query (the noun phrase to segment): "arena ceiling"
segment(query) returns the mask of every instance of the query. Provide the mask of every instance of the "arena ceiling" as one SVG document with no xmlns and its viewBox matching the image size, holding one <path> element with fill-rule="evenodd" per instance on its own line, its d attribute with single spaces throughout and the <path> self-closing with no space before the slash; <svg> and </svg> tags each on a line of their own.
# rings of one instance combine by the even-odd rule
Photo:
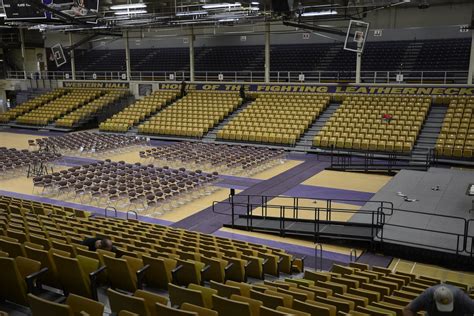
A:
<svg viewBox="0 0 474 316">
<path fill-rule="evenodd" d="M 472 3 L 472 0 L 328 0 L 262 0 L 258 1 L 244 0 L 231 1 L 209 0 L 99 0 L 100 6 L 97 14 L 88 19 L 75 16 L 60 16 L 55 20 L 34 21 L 24 20 L 19 21 L 7 20 L 0 17 L 0 26 L 7 27 L 18 27 L 51 31 L 77 31 L 127 29 L 154 28 L 176 26 L 188 26 L 233 25 L 250 24 L 263 21 L 290 20 L 304 23 L 318 21 L 330 21 L 356 19 L 362 19 L 372 12 L 397 7 L 417 7 L 421 9 L 431 6 L 448 5 L 459 3 Z M 28 3 L 33 3 L 38 0 L 22 0 Z"/>
</svg>

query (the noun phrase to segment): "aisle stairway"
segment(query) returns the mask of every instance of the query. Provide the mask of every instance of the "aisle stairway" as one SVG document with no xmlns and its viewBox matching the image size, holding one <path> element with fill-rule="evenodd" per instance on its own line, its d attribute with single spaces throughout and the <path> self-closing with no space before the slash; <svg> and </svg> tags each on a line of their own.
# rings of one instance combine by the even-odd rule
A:
<svg viewBox="0 0 474 316">
<path fill-rule="evenodd" d="M 203 136 L 203 142 L 211 142 L 216 140 L 217 135 L 218 131 L 222 130 L 224 127 L 226 125 L 241 112 L 249 105 L 254 101 L 252 100 L 247 100 L 235 111 L 214 128 L 209 131 L 208 133 Z"/>
<path fill-rule="evenodd" d="M 295 149 L 300 150 L 305 150 L 311 148 L 314 136 L 318 133 L 340 105 L 340 103 L 333 102 L 329 104 L 329 105 L 305 133 L 296 144 Z"/>
<path fill-rule="evenodd" d="M 429 150 L 434 148 L 443 123 L 444 118 L 448 108 L 447 106 L 443 106 L 433 105 L 430 110 L 420 132 L 417 140 L 414 146 L 412 153 L 413 160 L 425 160 L 427 154 Z"/>
</svg>

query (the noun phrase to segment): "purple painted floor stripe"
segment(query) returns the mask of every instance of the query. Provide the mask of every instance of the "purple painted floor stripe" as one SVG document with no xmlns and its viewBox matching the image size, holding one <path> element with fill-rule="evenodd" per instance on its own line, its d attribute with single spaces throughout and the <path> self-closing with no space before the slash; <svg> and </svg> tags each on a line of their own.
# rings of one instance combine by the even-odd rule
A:
<svg viewBox="0 0 474 316">
<path fill-rule="evenodd" d="M 16 198 L 26 199 L 31 200 L 42 203 L 46 203 L 60 206 L 73 208 L 93 213 L 94 215 L 103 216 L 106 214 L 103 208 L 75 203 L 58 200 L 46 197 L 25 194 L 13 192 L 8 191 L 0 190 L 0 195 L 8 196 Z M 160 219 L 153 218 L 144 216 L 138 216 L 138 219 L 145 222 L 167 226 L 173 223 L 172 222 Z M 119 218 L 126 219 L 126 213 L 118 211 L 116 216 Z"/>
<path fill-rule="evenodd" d="M 305 162 L 286 171 L 268 180 L 260 182 L 236 195 L 260 195 L 277 196 L 283 193 L 319 172 L 325 169 L 328 165 L 328 163 L 318 161 L 315 157 L 310 156 Z M 218 212 L 229 215 L 225 215 L 214 213 L 211 207 L 205 209 L 174 224 L 172 226 L 189 229 L 206 233 L 212 233 L 218 230 L 225 224 L 230 222 L 230 208 L 228 205 L 218 205 Z"/>
</svg>

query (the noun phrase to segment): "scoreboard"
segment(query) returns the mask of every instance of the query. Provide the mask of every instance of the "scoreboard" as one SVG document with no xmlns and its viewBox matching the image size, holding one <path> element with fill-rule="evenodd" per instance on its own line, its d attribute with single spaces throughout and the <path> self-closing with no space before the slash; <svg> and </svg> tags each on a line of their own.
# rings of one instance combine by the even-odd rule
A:
<svg viewBox="0 0 474 316">
<path fill-rule="evenodd" d="M 30 5 L 31 2 L 41 3 L 65 14 L 80 18 L 92 18 L 97 17 L 99 6 L 99 0 L 1 0 L 6 14 L 6 19 L 11 20 L 24 20 L 47 19 L 56 19 L 48 10 L 42 10 Z"/>
<path fill-rule="evenodd" d="M 45 19 L 46 17 L 44 10 L 37 9 L 29 4 L 24 0 L 2 0 L 3 5 L 7 20 L 8 19 L 22 20 L 31 19 Z M 42 0 L 35 0 L 36 2 L 41 3 Z"/>
</svg>

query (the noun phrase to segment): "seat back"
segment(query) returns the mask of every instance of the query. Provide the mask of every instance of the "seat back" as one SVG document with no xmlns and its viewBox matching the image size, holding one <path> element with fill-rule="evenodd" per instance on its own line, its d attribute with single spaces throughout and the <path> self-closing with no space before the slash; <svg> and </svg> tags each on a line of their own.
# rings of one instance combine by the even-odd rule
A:
<svg viewBox="0 0 474 316">
<path fill-rule="evenodd" d="M 229 281 L 226 281 L 226 285 L 237 287 L 241 288 L 240 289 L 241 295 L 246 297 L 250 297 L 250 291 L 252 288 L 252 286 L 250 284 L 241 282 L 236 282 L 231 280 L 227 280 Z"/>
<path fill-rule="evenodd" d="M 216 311 L 206 308 L 191 304 L 187 303 L 183 303 L 181 307 L 181 310 L 186 311 L 197 313 L 200 316 L 218 316 L 218 314 Z"/>
<path fill-rule="evenodd" d="M 53 255 L 53 259 L 57 269 L 59 281 L 63 287 L 65 291 L 89 298 L 93 298 L 90 284 L 90 280 L 88 276 L 84 271 L 79 262 L 77 258 L 70 258 L 54 253 Z"/>
<path fill-rule="evenodd" d="M 180 306 L 184 303 L 188 303 L 200 306 L 205 307 L 204 299 L 203 295 L 200 291 L 189 289 L 175 285 L 170 283 L 168 286 L 169 298 L 170 298 L 171 306 Z"/>
<path fill-rule="evenodd" d="M 0 249 L 3 251 L 8 253 L 10 258 L 15 258 L 19 256 L 27 257 L 26 256 L 26 255 L 22 244 L 13 240 L 5 238 L 1 238 L 0 241 Z"/>
<path fill-rule="evenodd" d="M 66 304 L 71 307 L 72 310 L 75 315 L 83 313 L 92 316 L 102 316 L 104 313 L 104 304 L 97 301 L 80 296 L 73 294 L 69 294 L 69 295 L 66 301 Z"/>
<path fill-rule="evenodd" d="M 43 299 L 32 294 L 28 294 L 28 302 L 33 316 L 55 315 L 56 316 L 75 316 L 70 306 L 63 304 L 57 303 Z"/>
<path fill-rule="evenodd" d="M 146 279 L 148 285 L 162 289 L 167 289 L 168 284 L 172 281 L 171 271 L 176 267 L 177 261 L 173 259 L 165 258 L 153 258 L 146 255 L 142 255 L 143 265 L 148 265 L 150 266 L 146 273 Z"/>
<path fill-rule="evenodd" d="M 208 258 L 203 256 L 201 259 L 202 263 L 203 262 L 207 265 L 209 265 L 209 269 L 205 272 L 204 276 L 203 276 L 205 280 L 213 280 L 221 283 L 226 281 L 225 280 L 225 268 L 227 265 L 227 261 L 222 259 L 212 258 Z"/>
<path fill-rule="evenodd" d="M 242 255 L 242 259 L 249 261 L 250 261 L 250 263 L 247 267 L 247 268 L 246 272 L 248 276 L 259 279 L 263 279 L 263 263 L 264 259 L 262 258 L 257 257 L 253 256 Z"/>
<path fill-rule="evenodd" d="M 183 265 L 176 275 L 177 280 L 172 280 L 176 283 L 182 285 L 187 285 L 191 283 L 197 284 L 201 284 L 201 269 L 203 269 L 205 265 L 204 263 L 188 260 L 178 260 L 178 266 Z"/>
<path fill-rule="evenodd" d="M 299 311 L 297 310 L 284 307 L 281 307 L 281 306 L 277 308 L 277 311 L 285 313 L 286 315 L 291 314 L 289 315 L 306 316 L 310 316 L 310 314 L 305 312 Z"/>
<path fill-rule="evenodd" d="M 117 313 L 123 310 L 129 311 L 137 314 L 146 316 L 151 315 L 147 308 L 146 304 L 144 299 L 136 297 L 121 293 L 110 288 L 107 291 L 107 292 L 112 312 Z"/>
<path fill-rule="evenodd" d="M 104 262 L 107 268 L 107 270 L 109 281 L 112 287 L 123 290 L 133 293 L 137 290 L 137 279 L 136 274 L 132 272 L 126 259 L 120 258 L 114 258 L 106 255 L 102 258 L 104 258 Z"/>
<path fill-rule="evenodd" d="M 26 283 L 22 277 L 18 268 L 16 262 L 14 258 L 4 257 L 0 257 L 0 285 L 0 298 L 8 300 L 21 305 L 27 305 L 27 299 L 26 295 L 27 289 Z"/>
<path fill-rule="evenodd" d="M 275 309 L 279 306 L 284 306 L 284 300 L 282 297 L 278 296 L 271 295 L 259 292 L 260 291 L 251 290 L 250 293 L 250 298 L 262 301 L 263 305 L 267 307 Z"/>
<path fill-rule="evenodd" d="M 182 310 L 160 304 L 156 304 L 156 309 L 157 313 L 155 314 L 162 316 L 197 316 L 200 315 L 196 312 Z"/>
<path fill-rule="evenodd" d="M 246 274 L 245 267 L 246 261 L 242 259 L 228 257 L 224 257 L 224 259 L 233 264 L 226 272 L 226 276 L 227 280 L 232 280 L 238 282 L 245 282 L 246 280 Z"/>
<path fill-rule="evenodd" d="M 194 284 L 188 284 L 188 289 L 199 291 L 201 292 L 204 300 L 204 307 L 211 308 L 212 308 L 212 296 L 218 294 L 217 290 L 203 286 L 198 285 Z"/>
<path fill-rule="evenodd" d="M 43 283 L 54 287 L 58 287 L 59 285 L 57 269 L 52 256 L 53 253 L 57 253 L 66 257 L 68 256 L 68 254 L 59 250 L 54 249 L 50 249 L 49 251 L 38 249 L 32 248 L 28 246 L 25 246 L 25 251 L 28 258 L 41 262 L 41 267 L 43 268 L 45 267 L 49 269 L 44 275 L 40 276 L 39 280 Z"/>
<path fill-rule="evenodd" d="M 241 291 L 239 287 L 238 287 L 227 285 L 213 281 L 210 281 L 210 287 L 213 289 L 217 290 L 219 296 L 229 298 L 234 294 L 239 295 L 241 295 Z"/>
<path fill-rule="evenodd" d="M 274 309 L 262 306 L 260 310 L 260 316 L 278 316 L 289 315 L 285 312 L 279 311 Z M 291 313 L 290 315 L 292 315 Z"/>
<path fill-rule="evenodd" d="M 218 296 L 214 294 L 212 298 L 213 302 L 213 309 L 219 313 L 219 315 L 240 316 L 252 316 L 251 311 L 249 303 L 240 302 Z"/>
<path fill-rule="evenodd" d="M 305 312 L 310 314 L 313 316 L 335 316 L 336 314 L 336 309 L 334 306 L 330 307 L 326 306 L 323 303 L 319 304 L 316 302 L 308 300 L 309 301 L 303 302 L 298 300 L 294 300 L 293 304 L 293 308 L 297 310 Z"/>
<path fill-rule="evenodd" d="M 264 304 L 260 301 L 252 299 L 248 297 L 237 295 L 236 296 L 235 294 L 231 296 L 231 300 L 246 303 L 248 303 L 250 307 L 251 315 L 254 316 L 259 316 L 260 314 L 260 309 L 263 305 Z"/>
</svg>

